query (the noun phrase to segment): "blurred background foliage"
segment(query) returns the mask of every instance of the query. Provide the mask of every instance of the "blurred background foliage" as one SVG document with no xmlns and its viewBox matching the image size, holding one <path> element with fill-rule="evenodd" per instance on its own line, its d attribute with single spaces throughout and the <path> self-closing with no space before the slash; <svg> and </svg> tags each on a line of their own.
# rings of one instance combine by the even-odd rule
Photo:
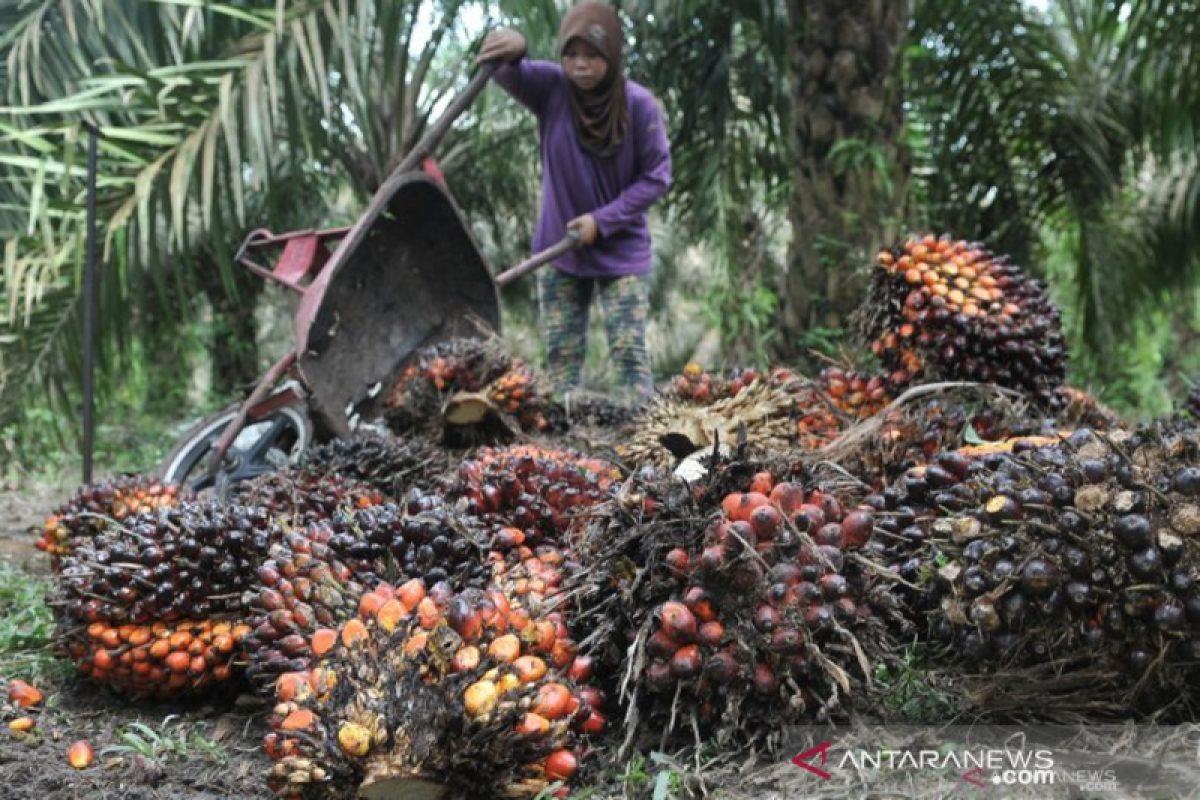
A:
<svg viewBox="0 0 1200 800">
<path fill-rule="evenodd" d="M 1071 380 L 1135 419 L 1165 412 L 1200 372 L 1197 272 L 1200 256 L 1200 0 L 920 0 L 889 5 L 890 39 L 876 3 L 858 0 L 622 0 L 629 74 L 657 94 L 668 118 L 676 184 L 652 217 L 655 242 L 652 345 L 660 378 L 695 358 L 710 368 L 782 362 L 818 370 L 822 356 L 857 358 L 836 315 L 796 314 L 818 290 L 795 276 L 821 275 L 853 300 L 853 279 L 891 232 L 930 231 L 983 241 L 1046 280 L 1064 312 L 1072 343 Z M 77 466 L 87 123 L 99 127 L 100 326 L 98 471 L 149 469 L 189 423 L 240 396 L 289 345 L 292 298 L 233 267 L 232 254 L 248 231 L 346 225 L 468 78 L 472 54 L 485 31 L 503 23 L 524 31 L 533 57 L 551 58 L 564 3 L 556 0 L 225 0 L 10 0 L 0 13 L 0 473 L 58 475 Z M 493 87 L 461 118 L 435 156 L 488 258 L 499 269 L 528 252 L 537 208 L 540 173 L 535 122 L 525 110 Z M 520 355 L 539 358 L 533 280 L 505 292 L 506 335 Z M 586 381 L 595 389 L 608 385 L 603 336 L 594 328 Z"/>
</svg>

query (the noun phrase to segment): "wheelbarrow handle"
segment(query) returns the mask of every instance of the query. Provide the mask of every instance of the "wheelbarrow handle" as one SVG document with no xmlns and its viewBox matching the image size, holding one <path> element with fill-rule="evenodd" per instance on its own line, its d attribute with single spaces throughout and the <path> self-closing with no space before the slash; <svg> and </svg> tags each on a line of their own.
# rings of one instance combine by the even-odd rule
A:
<svg viewBox="0 0 1200 800">
<path fill-rule="evenodd" d="M 427 157 L 431 155 L 458 117 L 470 106 L 486 85 L 501 64 L 501 60 L 491 60 L 483 63 L 464 90 L 454 99 L 443 114 L 410 151 L 390 175 L 385 184 L 401 175 L 416 170 Z"/>
<path fill-rule="evenodd" d="M 554 260 L 579 246 L 580 238 L 578 230 L 570 229 L 562 240 L 549 248 L 538 253 L 509 269 L 496 277 L 495 281 L 498 286 L 502 288 L 512 283 L 521 277 Z"/>
</svg>

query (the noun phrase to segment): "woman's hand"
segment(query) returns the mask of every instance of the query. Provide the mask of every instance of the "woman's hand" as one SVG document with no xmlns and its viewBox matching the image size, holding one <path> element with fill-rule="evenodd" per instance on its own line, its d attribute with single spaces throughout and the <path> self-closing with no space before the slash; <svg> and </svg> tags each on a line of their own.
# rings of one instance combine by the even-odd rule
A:
<svg viewBox="0 0 1200 800">
<path fill-rule="evenodd" d="M 592 214 L 585 214 L 568 222 L 566 226 L 568 230 L 574 230 L 578 232 L 579 236 L 579 242 L 581 246 L 588 246 L 594 243 L 598 236 L 598 226 Z"/>
<path fill-rule="evenodd" d="M 492 31 L 487 35 L 475 60 L 477 64 L 489 61 L 496 60 L 506 63 L 518 61 L 526 52 L 526 41 L 522 34 L 512 28 L 499 28 Z"/>
</svg>

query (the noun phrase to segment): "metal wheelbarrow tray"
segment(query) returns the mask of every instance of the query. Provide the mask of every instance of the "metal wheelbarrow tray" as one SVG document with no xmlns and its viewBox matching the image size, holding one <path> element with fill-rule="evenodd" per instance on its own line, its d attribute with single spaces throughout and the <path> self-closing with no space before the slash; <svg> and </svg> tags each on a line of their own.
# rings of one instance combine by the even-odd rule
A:
<svg viewBox="0 0 1200 800">
<path fill-rule="evenodd" d="M 353 415 L 369 420 L 378 416 L 378 406 L 410 356 L 419 349 L 452 338 L 501 329 L 498 291 L 489 268 L 457 207 L 438 183 L 423 173 L 409 172 L 389 181 L 390 193 L 380 192 L 306 291 L 297 314 L 295 360 L 300 379 L 309 391 L 309 405 L 318 421 L 337 437 L 349 436 Z"/>
</svg>

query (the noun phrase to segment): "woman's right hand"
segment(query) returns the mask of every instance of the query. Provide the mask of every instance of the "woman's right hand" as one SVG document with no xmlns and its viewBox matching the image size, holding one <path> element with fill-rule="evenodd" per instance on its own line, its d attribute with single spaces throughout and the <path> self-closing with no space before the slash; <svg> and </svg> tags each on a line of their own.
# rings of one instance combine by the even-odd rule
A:
<svg viewBox="0 0 1200 800">
<path fill-rule="evenodd" d="M 526 52 L 526 40 L 522 34 L 512 28 L 499 28 L 490 32 L 485 38 L 476 59 L 477 64 L 489 61 L 496 60 L 506 63 L 518 61 Z"/>
</svg>

